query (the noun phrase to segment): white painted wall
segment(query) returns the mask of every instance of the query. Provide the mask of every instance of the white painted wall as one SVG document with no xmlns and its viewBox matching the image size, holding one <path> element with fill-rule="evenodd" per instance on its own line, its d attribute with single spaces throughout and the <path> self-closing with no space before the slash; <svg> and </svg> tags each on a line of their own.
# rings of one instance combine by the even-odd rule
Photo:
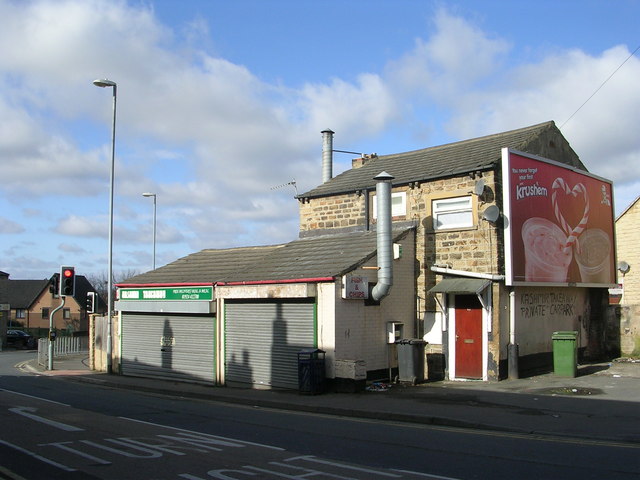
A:
<svg viewBox="0 0 640 480">
<path fill-rule="evenodd" d="M 379 306 L 365 306 L 363 300 L 347 300 L 341 298 L 341 281 L 336 282 L 334 289 L 335 299 L 335 359 L 344 360 L 365 360 L 367 371 L 388 368 L 390 349 L 392 354 L 392 365 L 396 366 L 395 347 L 388 348 L 387 339 L 387 322 L 402 322 L 404 326 L 404 336 L 410 338 L 414 336 L 415 316 L 415 284 L 414 263 L 415 253 L 413 233 L 409 233 L 400 243 L 402 247 L 402 257 L 393 261 L 393 285 L 388 296 L 384 298 Z M 372 283 L 377 282 L 377 269 L 357 268 L 351 274 L 365 276 Z M 373 258 L 363 266 L 368 267 L 376 267 L 377 259 Z M 319 306 L 319 323 L 325 324 L 327 318 L 321 318 Z"/>
<path fill-rule="evenodd" d="M 587 337 L 585 326 L 589 311 L 588 296 L 588 290 L 584 288 L 561 288 L 524 287 L 515 289 L 516 340 L 519 345 L 519 356 L 552 351 L 552 334 L 556 331 L 579 331 L 579 346 L 585 346 Z"/>
<path fill-rule="evenodd" d="M 328 378 L 334 378 L 335 374 L 336 342 L 336 327 L 335 322 L 336 314 L 336 282 L 318 284 L 317 289 L 318 300 L 317 311 L 317 322 L 318 348 L 325 351 L 325 358 L 326 374 Z"/>
</svg>

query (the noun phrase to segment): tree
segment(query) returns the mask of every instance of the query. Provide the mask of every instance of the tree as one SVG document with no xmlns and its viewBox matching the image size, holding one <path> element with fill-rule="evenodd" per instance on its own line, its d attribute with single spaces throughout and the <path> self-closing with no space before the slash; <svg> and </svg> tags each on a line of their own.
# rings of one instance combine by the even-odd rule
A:
<svg viewBox="0 0 640 480">
<path fill-rule="evenodd" d="M 95 290 L 105 303 L 106 305 L 108 294 L 107 296 L 108 286 L 108 276 L 106 270 L 100 273 L 88 275 L 87 279 L 93 286 Z M 128 269 L 118 272 L 114 271 L 113 278 L 114 289 L 113 293 L 113 297 L 115 300 L 115 284 L 121 283 L 134 276 L 135 276 L 141 273 L 134 269 Z"/>
</svg>

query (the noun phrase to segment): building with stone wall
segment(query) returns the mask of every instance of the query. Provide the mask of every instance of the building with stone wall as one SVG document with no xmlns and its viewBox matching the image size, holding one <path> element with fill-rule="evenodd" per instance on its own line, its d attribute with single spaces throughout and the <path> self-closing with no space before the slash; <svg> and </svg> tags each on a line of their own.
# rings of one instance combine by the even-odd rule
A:
<svg viewBox="0 0 640 480">
<path fill-rule="evenodd" d="M 375 175 L 382 171 L 392 174 L 393 226 L 413 226 L 416 231 L 416 271 L 415 316 L 412 325 L 405 325 L 403 336 L 427 339 L 427 361 L 431 378 L 492 380 L 549 367 L 551 363 L 552 333 L 558 330 L 578 331 L 578 347 L 583 354 L 599 355 L 601 347 L 596 337 L 604 328 L 602 311 L 606 289 L 565 284 L 560 290 L 544 283 L 522 284 L 516 288 L 505 283 L 505 231 L 508 219 L 504 216 L 502 157 L 505 148 L 538 156 L 575 171 L 586 173 L 586 168 L 552 121 L 521 129 L 421 150 L 385 156 L 372 155 L 353 160 L 351 169 L 298 196 L 300 204 L 300 234 L 303 238 L 335 231 L 352 232 L 376 228 Z"/>
<path fill-rule="evenodd" d="M 618 282 L 623 285 L 623 292 L 618 310 L 620 321 L 620 349 L 623 356 L 640 357 L 640 244 L 637 240 L 638 231 L 640 227 L 640 196 L 616 219 L 616 235 L 618 267 Z"/>
</svg>

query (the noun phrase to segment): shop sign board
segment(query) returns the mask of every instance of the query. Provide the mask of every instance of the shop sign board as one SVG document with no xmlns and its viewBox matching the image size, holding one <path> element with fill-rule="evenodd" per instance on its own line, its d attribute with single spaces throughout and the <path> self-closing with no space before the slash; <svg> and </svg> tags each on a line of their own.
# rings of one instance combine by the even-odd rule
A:
<svg viewBox="0 0 640 480">
<path fill-rule="evenodd" d="M 342 299 L 368 299 L 368 280 L 365 276 L 350 275 L 346 275 L 343 277 L 342 288 Z"/>
<path fill-rule="evenodd" d="M 213 286 L 181 286 L 179 287 L 134 288 L 119 288 L 118 295 L 120 301 L 213 301 Z"/>
</svg>

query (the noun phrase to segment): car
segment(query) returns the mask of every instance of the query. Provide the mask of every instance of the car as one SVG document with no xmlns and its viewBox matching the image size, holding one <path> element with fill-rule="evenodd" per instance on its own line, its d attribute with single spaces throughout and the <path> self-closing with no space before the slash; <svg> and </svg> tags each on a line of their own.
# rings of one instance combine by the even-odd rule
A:
<svg viewBox="0 0 640 480">
<path fill-rule="evenodd" d="M 16 347 L 29 348 L 34 348 L 36 342 L 35 338 L 31 335 L 21 330 L 11 329 L 7 331 L 7 345 Z"/>
</svg>

